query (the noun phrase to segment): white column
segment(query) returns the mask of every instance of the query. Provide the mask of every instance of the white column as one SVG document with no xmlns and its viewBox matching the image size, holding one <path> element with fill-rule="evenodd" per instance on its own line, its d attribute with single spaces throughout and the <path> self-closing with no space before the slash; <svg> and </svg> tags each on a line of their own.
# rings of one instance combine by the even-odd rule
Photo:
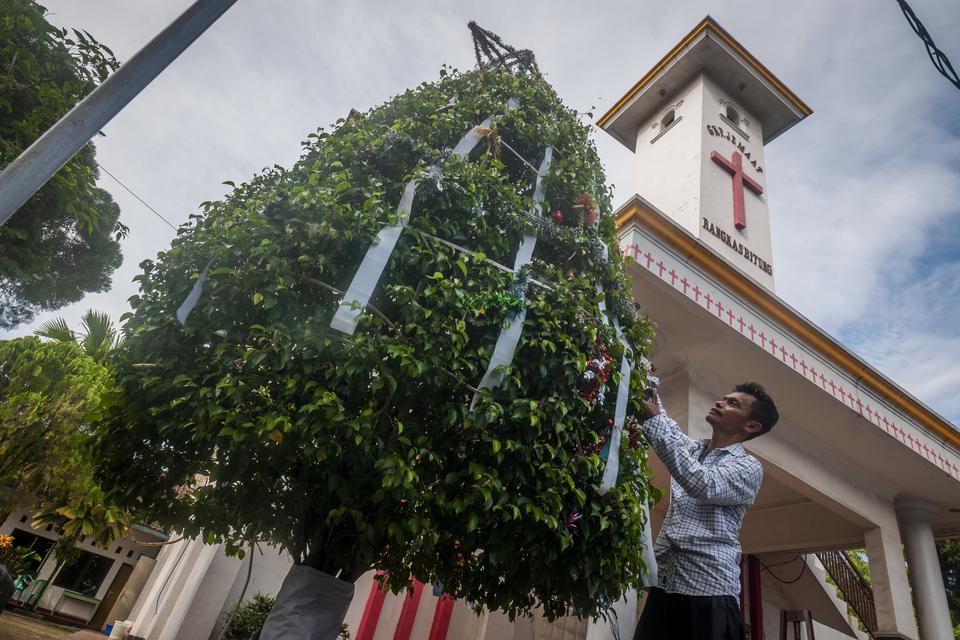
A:
<svg viewBox="0 0 960 640">
<path fill-rule="evenodd" d="M 903 544 L 892 512 L 890 520 L 867 532 L 864 537 L 864 544 L 869 563 L 870 581 L 872 586 L 879 636 L 888 635 L 895 638 L 899 634 L 911 638 L 918 637 L 913 605 L 911 601 L 909 583 L 902 549 Z"/>
<path fill-rule="evenodd" d="M 898 498 L 895 504 L 901 531 L 901 537 L 906 547 L 907 562 L 916 605 L 921 640 L 938 640 L 953 637 L 952 628 L 943 580 L 935 546 L 931 523 L 932 518 L 936 511 L 936 506 L 925 500 L 914 498 Z"/>
<path fill-rule="evenodd" d="M 206 576 L 208 570 L 215 556 L 221 550 L 221 545 L 211 545 L 203 544 L 198 541 L 202 545 L 199 552 L 192 560 L 189 567 L 189 575 L 178 592 L 169 616 L 157 640 L 174 640 L 180 635 L 180 629 L 183 624 L 190 607 L 193 603 L 200 585 Z"/>
<path fill-rule="evenodd" d="M 166 545 L 161 549 L 150 577 L 137 599 L 128 619 L 132 620 L 134 625 L 130 633 L 137 637 L 146 637 L 146 632 L 159 612 L 159 607 L 157 600 L 166 583 L 172 578 L 172 574 L 186 552 L 190 544 L 188 540 L 181 541 Z"/>
</svg>

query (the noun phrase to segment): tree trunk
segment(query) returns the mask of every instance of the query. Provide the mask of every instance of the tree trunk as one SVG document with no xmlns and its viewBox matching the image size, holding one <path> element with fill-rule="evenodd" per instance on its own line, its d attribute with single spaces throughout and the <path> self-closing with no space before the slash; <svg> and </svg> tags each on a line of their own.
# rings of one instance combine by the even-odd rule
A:
<svg viewBox="0 0 960 640">
<path fill-rule="evenodd" d="M 294 565 L 286 576 L 274 606 L 262 629 L 259 640 L 336 640 L 341 625 L 353 596 L 354 585 L 304 565 Z"/>
</svg>

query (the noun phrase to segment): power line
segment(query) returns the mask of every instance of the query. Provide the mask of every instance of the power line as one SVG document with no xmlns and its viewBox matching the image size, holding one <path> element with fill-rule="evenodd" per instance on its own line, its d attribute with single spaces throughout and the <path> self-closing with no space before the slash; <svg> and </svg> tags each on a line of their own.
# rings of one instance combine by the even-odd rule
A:
<svg viewBox="0 0 960 640">
<path fill-rule="evenodd" d="M 116 182 L 131 195 L 134 197 L 176 232 L 178 229 L 156 210 L 150 205 L 98 162 L 96 162 L 97 166 Z"/>
<path fill-rule="evenodd" d="M 792 584 L 800 580 L 806 572 L 808 566 L 806 561 L 802 556 L 798 555 L 793 558 L 793 559 L 769 566 L 765 564 L 762 560 L 758 559 L 764 570 L 769 572 L 772 577 L 782 584 Z M 772 571 L 772 568 L 781 566 L 795 562 L 798 558 L 803 563 L 799 574 L 795 578 L 787 580 L 780 577 Z"/>
<path fill-rule="evenodd" d="M 960 78 L 947 57 L 935 44 L 924 26 L 911 8 L 905 0 L 897 0 L 898 3 L 910 26 L 921 39 L 925 46 L 929 57 L 935 68 L 957 88 L 960 89 Z"/>
</svg>

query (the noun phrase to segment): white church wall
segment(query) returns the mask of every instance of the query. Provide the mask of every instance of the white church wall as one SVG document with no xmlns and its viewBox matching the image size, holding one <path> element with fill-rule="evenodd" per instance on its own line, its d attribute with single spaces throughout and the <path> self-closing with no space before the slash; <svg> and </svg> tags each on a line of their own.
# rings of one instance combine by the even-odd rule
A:
<svg viewBox="0 0 960 640">
<path fill-rule="evenodd" d="M 229 581 L 216 587 L 227 595 L 222 599 L 208 635 L 211 640 L 217 638 L 231 611 L 242 595 L 244 603 L 250 601 L 258 594 L 276 596 L 286 575 L 293 563 L 290 556 L 272 545 L 260 544 L 252 553 L 248 552 L 243 560 L 227 557 L 224 553 L 217 561 L 229 569 L 223 568 Z M 247 584 L 248 571 L 250 576 Z"/>
<path fill-rule="evenodd" d="M 163 580 L 170 570 L 170 557 L 178 554 L 185 542 L 173 542 L 162 547 L 156 558 L 156 564 L 143 586 L 133 606 L 125 619 L 133 621 L 141 619 L 146 613 L 148 604 L 151 600 L 151 595 L 155 597 Z"/>
<path fill-rule="evenodd" d="M 360 576 L 355 582 L 354 587 L 354 596 L 345 615 L 344 622 L 349 628 L 352 637 L 356 636 L 356 631 L 359 626 L 367 600 L 370 594 L 373 585 L 375 572 L 369 571 Z"/>
<path fill-rule="evenodd" d="M 235 580 L 242 564 L 239 559 L 226 557 L 221 545 L 217 545 L 217 549 L 213 551 L 211 560 L 198 584 L 195 595 L 189 602 L 185 603 L 186 611 L 177 636 L 177 640 L 207 640 L 226 603 L 226 595 L 231 585 Z"/>
<path fill-rule="evenodd" d="M 214 547 L 206 548 L 199 540 L 182 540 L 164 547 L 158 558 L 158 563 L 152 576 L 131 615 L 134 625 L 130 632 L 132 636 L 149 640 L 170 640 L 175 638 L 197 587 L 213 558 Z"/>
<path fill-rule="evenodd" d="M 658 394 L 667 414 L 676 421 L 682 430 L 689 433 L 690 423 L 690 410 L 689 406 L 690 388 L 690 380 L 687 370 L 662 372 L 658 370 L 661 382 Z M 656 365 L 656 353 L 653 353 L 653 361 Z"/>
<path fill-rule="evenodd" d="M 727 393 L 730 389 L 718 389 L 702 376 L 695 372 L 690 372 L 688 403 L 689 426 L 688 433 L 694 439 L 705 439 L 711 437 L 712 429 L 705 419 L 711 407 L 722 394 Z"/>
<path fill-rule="evenodd" d="M 411 631 L 410 639 L 425 639 L 429 638 L 430 633 L 437 607 L 438 597 L 433 595 L 432 585 L 426 583 L 422 590 L 421 597 L 418 608 Z M 502 636 L 497 636 L 496 640 L 507 640 Z"/>
<path fill-rule="evenodd" d="M 727 236 L 764 260 L 772 268 L 772 243 L 767 203 L 763 140 L 759 119 L 710 79 L 705 77 L 703 81 L 702 124 L 698 131 L 702 154 L 699 159 L 701 194 L 701 205 L 694 235 L 717 252 L 749 277 L 770 290 L 774 289 L 774 278 L 752 262 L 745 261 L 743 256 L 714 232 L 704 227 L 705 220 Z M 710 157 L 714 150 L 727 161 L 732 161 L 734 152 L 740 155 L 744 174 L 759 184 L 765 192 L 759 196 L 745 186 L 742 191 L 747 227 L 738 230 L 734 225 L 733 206 L 733 180 L 731 175 Z M 736 109 L 741 117 L 740 126 L 736 126 L 723 115 L 728 105 Z M 681 222 L 686 229 L 689 223 L 685 220 Z"/>
<path fill-rule="evenodd" d="M 388 593 L 385 598 L 376 629 L 372 640 L 393 640 L 397 624 L 399 620 L 403 605 L 403 599 L 402 595 L 394 595 Z M 456 609 L 453 617 L 456 618 Z M 357 596 L 355 593 L 355 600 Z"/>
<path fill-rule="evenodd" d="M 616 624 L 621 640 L 629 640 L 633 635 L 637 622 L 637 592 L 631 589 L 624 598 L 613 604 L 615 616 L 612 622 Z M 613 640 L 614 636 L 611 627 L 611 620 L 600 619 L 588 621 L 584 640 Z"/>
<path fill-rule="evenodd" d="M 487 634 L 490 612 L 484 612 L 478 615 L 475 609 L 459 599 L 454 606 L 448 629 L 447 638 L 461 640 L 502 640 L 490 638 Z M 392 640 L 392 625 L 391 634 L 385 637 L 386 640 Z M 379 636 L 375 636 L 374 640 L 379 640 Z M 538 637 L 535 633 L 534 638 Z"/>
<path fill-rule="evenodd" d="M 698 78 L 665 100 L 662 109 L 639 129 L 637 139 L 634 175 L 635 189 L 662 210 L 668 213 L 694 235 L 699 225 L 700 193 L 700 172 L 702 103 L 703 85 L 702 78 Z M 675 116 L 673 124 L 666 130 L 660 123 L 665 113 L 672 109 Z"/>
<path fill-rule="evenodd" d="M 177 580 L 177 587 L 168 601 L 168 614 L 162 627 L 154 626 L 148 640 L 180 640 L 191 627 L 187 618 L 190 608 L 197 599 L 203 581 L 209 571 L 210 566 L 220 549 L 219 545 L 203 545 L 198 543 L 196 551 L 190 554 L 189 569 L 184 570 L 182 577 Z"/>
<path fill-rule="evenodd" d="M 195 596 L 189 606 L 177 640 L 206 640 L 214 634 L 216 624 L 223 615 L 230 603 L 226 595 L 244 564 L 239 559 L 227 557 L 220 547 L 214 554 Z"/>
<path fill-rule="evenodd" d="M 489 640 L 520 640 L 516 635 L 516 629 L 514 623 L 510 621 L 507 615 L 499 611 L 490 613 L 487 623 L 485 638 Z M 528 633 L 522 640 L 532 640 L 532 625 L 527 629 Z M 412 636 L 415 637 L 429 637 L 425 635 L 423 636 Z"/>
</svg>

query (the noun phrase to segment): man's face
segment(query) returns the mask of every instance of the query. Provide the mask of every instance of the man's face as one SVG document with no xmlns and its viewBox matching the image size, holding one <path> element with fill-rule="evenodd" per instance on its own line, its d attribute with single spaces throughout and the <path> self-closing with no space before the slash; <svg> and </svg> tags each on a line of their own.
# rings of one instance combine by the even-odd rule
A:
<svg viewBox="0 0 960 640">
<path fill-rule="evenodd" d="M 706 421 L 712 426 L 714 430 L 726 435 L 733 436 L 739 440 L 743 440 L 761 429 L 760 423 L 750 418 L 754 397 L 746 393 L 734 391 L 717 400 L 706 416 Z"/>
</svg>

